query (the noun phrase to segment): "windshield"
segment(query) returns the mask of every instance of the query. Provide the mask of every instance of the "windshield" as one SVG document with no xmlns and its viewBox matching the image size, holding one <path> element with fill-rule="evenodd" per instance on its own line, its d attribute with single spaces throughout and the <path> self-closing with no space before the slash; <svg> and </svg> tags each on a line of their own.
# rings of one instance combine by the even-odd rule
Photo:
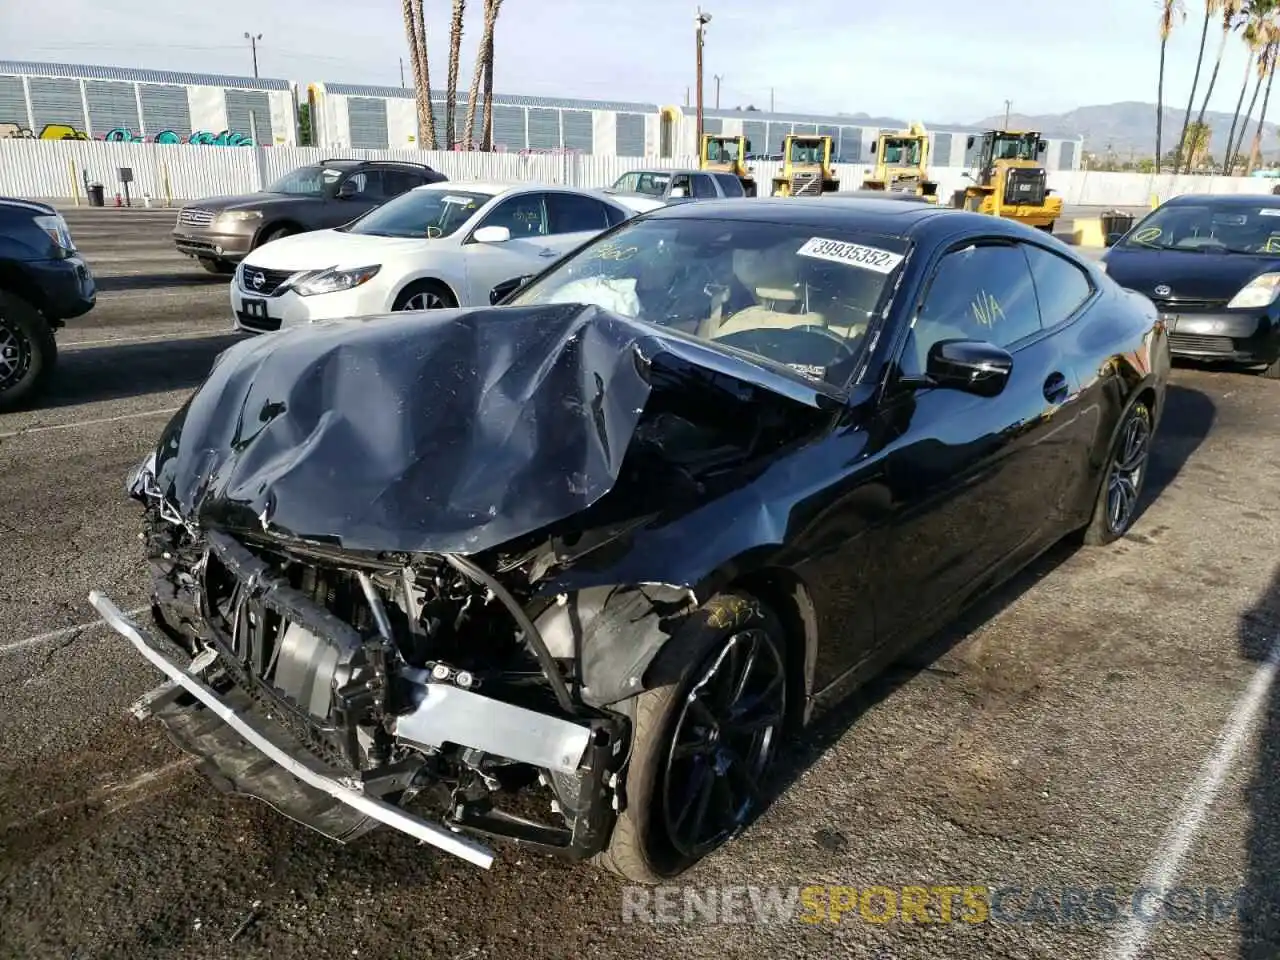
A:
<svg viewBox="0 0 1280 960">
<path fill-rule="evenodd" d="M 389 237 L 434 239 L 449 236 L 465 223 L 486 203 L 493 198 L 493 194 L 468 191 L 432 189 L 413 189 L 394 198 L 342 229 L 348 233 Z"/>
<path fill-rule="evenodd" d="M 1170 205 L 1156 210 L 1132 229 L 1119 245 L 1127 248 L 1194 250 L 1209 252 L 1227 252 L 1280 255 L 1280 200 L 1274 203 L 1266 202 L 1271 198 L 1259 198 L 1258 204 L 1245 206 L 1238 203 L 1216 203 L 1210 199 L 1200 203 Z"/>
<path fill-rule="evenodd" d="M 921 143 L 917 140 L 891 138 L 885 141 L 884 162 L 889 165 L 915 166 L 919 164 L 921 152 Z"/>
<path fill-rule="evenodd" d="M 735 139 L 728 140 L 710 140 L 707 145 L 707 158 L 709 162 L 726 163 L 736 162 L 739 158 L 739 142 Z"/>
<path fill-rule="evenodd" d="M 884 300 L 909 246 L 903 239 L 781 223 L 683 218 L 632 221 L 567 258 L 509 302 L 516 305 L 571 303 L 594 305 L 628 317 L 671 328 L 781 364 L 808 377 L 843 386 L 860 354 L 868 327 Z"/>
<path fill-rule="evenodd" d="M 819 140 L 793 140 L 791 144 L 790 159 L 791 164 L 820 164 L 823 160 L 823 143 Z"/>
<path fill-rule="evenodd" d="M 619 192 L 640 194 L 657 197 L 663 197 L 671 180 L 670 173 L 660 172 L 634 171 L 622 175 L 613 185 L 612 189 Z"/>
<path fill-rule="evenodd" d="M 310 196 L 319 197 L 324 195 L 326 188 L 332 188 L 343 175 L 343 171 L 339 169 L 327 168 L 320 165 L 312 165 L 296 169 L 275 182 L 269 187 L 267 192 L 297 196 Z"/>
<path fill-rule="evenodd" d="M 1035 160 L 1037 155 L 1038 137 L 1034 133 L 1021 136 L 995 137 L 993 141 L 993 159 L 998 160 Z"/>
</svg>

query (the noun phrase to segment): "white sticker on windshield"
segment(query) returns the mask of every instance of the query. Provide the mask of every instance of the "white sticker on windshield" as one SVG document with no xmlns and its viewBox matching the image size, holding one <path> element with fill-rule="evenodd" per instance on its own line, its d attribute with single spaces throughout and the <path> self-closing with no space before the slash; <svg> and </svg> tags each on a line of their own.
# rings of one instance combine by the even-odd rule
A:
<svg viewBox="0 0 1280 960">
<path fill-rule="evenodd" d="M 1261 208 L 1258 212 L 1260 216 L 1276 217 L 1280 217 L 1280 208 Z"/>
<path fill-rule="evenodd" d="M 796 253 L 802 256 L 847 264 L 887 274 L 893 270 L 904 259 L 903 255 L 873 247 L 836 240 L 812 237 Z"/>
<path fill-rule="evenodd" d="M 443 203 L 456 204 L 466 206 L 470 205 L 474 203 L 474 198 L 454 195 L 447 195 L 443 197 Z"/>
</svg>

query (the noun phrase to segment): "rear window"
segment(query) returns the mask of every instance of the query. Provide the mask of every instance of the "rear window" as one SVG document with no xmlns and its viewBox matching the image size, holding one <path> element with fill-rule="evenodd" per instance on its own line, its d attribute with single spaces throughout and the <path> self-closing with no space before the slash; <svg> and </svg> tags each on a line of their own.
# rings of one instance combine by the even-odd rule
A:
<svg viewBox="0 0 1280 960">
<path fill-rule="evenodd" d="M 737 177 L 729 174 L 716 174 L 716 178 L 725 196 L 730 197 L 740 197 L 746 195 L 741 182 Z"/>
<path fill-rule="evenodd" d="M 1207 198 L 1202 202 L 1173 204 L 1157 209 L 1133 228 L 1119 245 L 1123 247 L 1148 249 L 1199 250 L 1211 252 L 1233 252 L 1280 256 L 1280 203 L 1272 202 L 1269 197 L 1259 197 L 1257 203 L 1220 203 Z"/>
</svg>

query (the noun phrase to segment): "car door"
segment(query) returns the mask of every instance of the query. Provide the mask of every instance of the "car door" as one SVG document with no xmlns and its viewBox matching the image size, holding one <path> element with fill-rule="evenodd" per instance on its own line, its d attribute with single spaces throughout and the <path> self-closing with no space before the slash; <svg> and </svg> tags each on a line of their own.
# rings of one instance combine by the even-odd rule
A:
<svg viewBox="0 0 1280 960">
<path fill-rule="evenodd" d="M 482 216 L 463 241 L 468 303 L 488 304 L 490 291 L 496 284 L 520 276 L 538 273 L 561 255 L 555 242 L 549 234 L 546 194 L 541 191 L 516 193 L 503 199 Z M 510 233 L 510 238 L 502 242 L 479 242 L 474 239 L 475 231 L 485 227 L 505 227 Z"/>
<path fill-rule="evenodd" d="M 1061 456 L 1055 445 L 1067 441 L 1054 414 L 1078 392 L 1078 381 L 1057 340 L 1043 331 L 1031 269 L 1020 245 L 995 238 L 968 242 L 947 251 L 936 264 L 890 374 L 878 429 L 888 440 L 882 455 L 883 480 L 888 491 L 885 522 L 877 526 L 870 549 L 875 584 L 877 643 L 914 639 L 978 590 L 1026 549 L 1044 527 L 1046 506 L 1057 498 L 1064 479 L 1053 468 Z M 925 375 L 929 349 L 946 339 L 983 340 L 1010 351 L 1014 363 L 1007 383 L 998 395 L 990 398 L 928 384 Z"/>
</svg>

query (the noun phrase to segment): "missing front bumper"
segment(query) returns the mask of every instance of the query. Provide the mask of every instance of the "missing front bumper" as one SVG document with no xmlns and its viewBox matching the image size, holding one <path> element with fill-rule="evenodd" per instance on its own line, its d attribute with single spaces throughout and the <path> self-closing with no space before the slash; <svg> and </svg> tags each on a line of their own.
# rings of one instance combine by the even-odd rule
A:
<svg viewBox="0 0 1280 960">
<path fill-rule="evenodd" d="M 450 828 L 417 817 L 362 790 L 358 781 L 338 775 L 282 736 L 277 726 L 236 688 L 224 697 L 201 680 L 199 662 L 184 667 L 145 630 L 133 622 L 108 598 L 94 590 L 88 599 L 108 624 L 126 639 L 174 685 L 143 710 L 160 718 L 184 748 L 210 761 L 204 766 L 216 783 L 256 796 L 287 815 L 339 840 L 360 834 L 369 820 L 384 824 L 487 869 L 493 864 L 494 852 Z M 449 743 L 480 749 L 502 746 L 502 753 L 515 761 L 562 770 L 576 769 L 583 757 L 598 753 L 589 728 L 451 688 L 442 697 L 427 696 L 420 706 L 398 721 L 414 741 L 430 745 Z M 199 701 L 204 711 L 174 710 L 171 695 L 179 689 Z M 240 786 L 252 777 L 252 791 Z"/>
</svg>

